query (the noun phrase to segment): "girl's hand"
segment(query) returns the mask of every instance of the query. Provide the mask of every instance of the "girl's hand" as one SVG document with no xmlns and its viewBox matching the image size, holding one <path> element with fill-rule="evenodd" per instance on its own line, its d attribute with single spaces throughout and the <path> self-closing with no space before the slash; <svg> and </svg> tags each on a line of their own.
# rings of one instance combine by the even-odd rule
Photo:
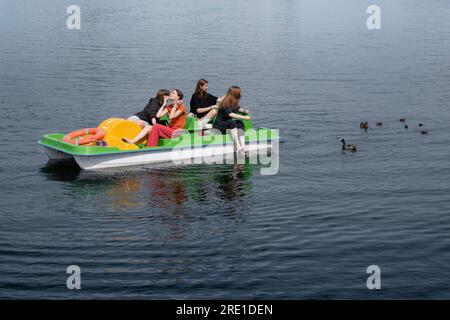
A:
<svg viewBox="0 0 450 320">
<path fill-rule="evenodd" d="M 250 112 L 250 110 L 246 109 L 243 110 L 245 114 L 249 114 Z"/>
<path fill-rule="evenodd" d="M 168 96 L 164 96 L 163 104 L 166 105 L 169 98 Z"/>
</svg>

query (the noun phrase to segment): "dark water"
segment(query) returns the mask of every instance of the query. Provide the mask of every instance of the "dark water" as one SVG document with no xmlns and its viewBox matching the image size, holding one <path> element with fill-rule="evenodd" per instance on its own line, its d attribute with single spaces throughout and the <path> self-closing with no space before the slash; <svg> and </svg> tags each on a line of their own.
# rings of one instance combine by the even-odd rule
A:
<svg viewBox="0 0 450 320">
<path fill-rule="evenodd" d="M 450 82 L 449 1 L 375 1 L 382 8 L 382 30 L 369 31 L 366 26 L 366 9 L 373 1 L 296 1 L 290 0 L 208 1 L 76 1 L 81 8 L 81 30 L 66 29 L 66 9 L 73 1 L 26 1 L 0 0 L 0 186 L 0 298 L 450 298 L 450 163 L 449 92 Z M 199 77 L 210 80 L 210 92 L 220 96 L 233 83 L 243 87 L 243 104 L 253 110 L 256 125 L 281 129 L 280 168 L 278 175 L 262 176 L 256 165 L 215 165 L 169 166 L 85 172 L 70 164 L 46 167 L 46 156 L 35 142 L 43 133 L 64 132 L 96 125 L 111 116 L 126 117 L 141 109 L 157 89 L 178 87 L 190 96 Z M 382 291 L 369 291 L 366 286 L 366 267 L 373 264 L 381 266 Z M 82 268 L 82 290 L 66 289 L 66 267 L 75 264 Z M 360 148 L 355 154 L 342 153 L 338 141 L 342 136 Z M 366 133 L 357 126 L 364 119 L 372 126 Z M 429 130 L 428 136 L 419 134 L 419 121 Z M 407 117 L 408 131 L 397 119 Z M 377 120 L 385 124 L 380 128 L 374 127 Z"/>
</svg>

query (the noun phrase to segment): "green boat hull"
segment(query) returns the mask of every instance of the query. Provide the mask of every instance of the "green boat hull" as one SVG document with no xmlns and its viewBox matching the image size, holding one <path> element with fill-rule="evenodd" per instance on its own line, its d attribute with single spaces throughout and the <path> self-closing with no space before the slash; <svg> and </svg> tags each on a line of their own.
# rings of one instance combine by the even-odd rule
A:
<svg viewBox="0 0 450 320">
<path fill-rule="evenodd" d="M 147 147 L 139 146 L 142 148 L 135 150 L 121 150 L 115 147 L 101 146 L 78 146 L 63 141 L 64 134 L 58 133 L 44 135 L 38 142 L 45 150 L 50 159 L 55 160 L 69 158 L 74 158 L 81 168 L 89 170 L 123 166 L 140 165 L 150 163 L 183 161 L 187 159 L 202 158 L 212 156 L 216 157 L 227 154 L 234 153 L 233 141 L 230 135 L 211 135 L 201 136 L 197 133 L 188 133 L 172 139 L 160 139 L 158 147 Z M 247 151 L 266 150 L 272 148 L 273 144 L 279 142 L 278 130 L 263 128 L 255 129 L 250 129 L 246 130 L 244 136 Z"/>
</svg>

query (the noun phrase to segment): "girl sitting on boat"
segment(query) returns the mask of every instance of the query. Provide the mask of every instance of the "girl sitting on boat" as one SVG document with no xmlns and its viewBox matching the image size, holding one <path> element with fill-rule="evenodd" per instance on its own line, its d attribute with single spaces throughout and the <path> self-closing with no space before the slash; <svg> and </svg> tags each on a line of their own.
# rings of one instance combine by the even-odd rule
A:
<svg viewBox="0 0 450 320">
<path fill-rule="evenodd" d="M 184 130 L 186 118 L 186 109 L 182 101 L 183 97 L 182 91 L 177 89 L 173 89 L 170 93 L 169 98 L 171 104 L 167 106 L 163 104 L 158 111 L 156 115 L 157 118 L 160 118 L 167 114 L 170 120 L 169 126 L 165 126 L 157 123 L 153 125 L 147 143 L 147 147 L 157 146 L 159 138 L 171 138 L 175 137 L 179 134 L 181 134 Z"/>
<path fill-rule="evenodd" d="M 217 115 L 218 103 L 222 99 L 208 93 L 208 81 L 205 79 L 198 80 L 194 94 L 192 96 L 190 103 L 190 114 L 198 118 L 198 129 L 202 129 Z"/>
<path fill-rule="evenodd" d="M 231 86 L 228 91 L 226 95 L 223 99 L 219 108 L 214 128 L 219 129 L 224 135 L 227 130 L 231 130 L 231 132 L 234 142 L 236 151 L 240 152 L 244 151 L 244 145 L 240 141 L 238 133 L 238 129 L 244 130 L 244 125 L 242 120 L 249 120 L 252 118 L 248 115 L 242 115 L 237 113 L 249 114 L 251 111 L 243 109 L 239 106 L 239 102 L 241 97 L 241 91 L 240 87 L 236 86 Z"/>
<path fill-rule="evenodd" d="M 155 97 L 150 99 L 148 103 L 145 107 L 143 111 L 139 112 L 132 116 L 127 119 L 136 123 L 140 126 L 142 130 L 131 140 L 123 139 L 129 143 L 134 144 L 143 138 L 151 131 L 152 125 L 158 122 L 156 118 L 157 113 L 160 108 L 166 104 L 170 94 L 169 90 L 161 89 L 157 93 Z"/>
</svg>

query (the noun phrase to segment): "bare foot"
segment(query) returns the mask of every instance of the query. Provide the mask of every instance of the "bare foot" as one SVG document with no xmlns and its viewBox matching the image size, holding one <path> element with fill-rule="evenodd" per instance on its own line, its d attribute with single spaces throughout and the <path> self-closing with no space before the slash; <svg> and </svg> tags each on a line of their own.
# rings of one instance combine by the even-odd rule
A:
<svg viewBox="0 0 450 320">
<path fill-rule="evenodd" d="M 134 144 L 132 141 L 126 138 L 122 138 L 122 141 L 129 144 Z"/>
</svg>

